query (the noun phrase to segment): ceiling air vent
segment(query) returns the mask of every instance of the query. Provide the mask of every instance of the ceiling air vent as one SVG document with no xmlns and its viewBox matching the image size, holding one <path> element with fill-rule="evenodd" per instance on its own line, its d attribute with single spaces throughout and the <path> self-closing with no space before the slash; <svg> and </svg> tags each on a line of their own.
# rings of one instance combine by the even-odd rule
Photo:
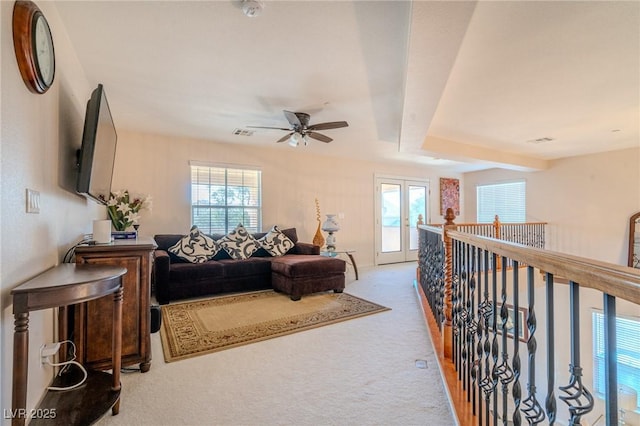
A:
<svg viewBox="0 0 640 426">
<path fill-rule="evenodd" d="M 535 144 L 539 144 L 549 142 L 554 140 L 554 138 L 547 137 L 543 137 L 541 138 L 533 139 L 525 141 L 528 143 Z"/>
<path fill-rule="evenodd" d="M 233 132 L 234 135 L 245 136 L 252 136 L 254 133 L 254 131 L 245 129 L 240 129 L 236 128 Z"/>
</svg>

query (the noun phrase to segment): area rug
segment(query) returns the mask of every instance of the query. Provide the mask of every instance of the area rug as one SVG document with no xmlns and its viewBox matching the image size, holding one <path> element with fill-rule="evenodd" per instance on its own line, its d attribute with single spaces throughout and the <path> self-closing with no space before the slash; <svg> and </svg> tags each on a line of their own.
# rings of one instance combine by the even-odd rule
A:
<svg viewBox="0 0 640 426">
<path fill-rule="evenodd" d="M 388 310 L 388 308 L 345 293 L 319 293 L 305 296 L 299 301 L 294 302 L 286 295 L 268 290 L 257 292 L 217 297 L 162 306 L 162 317 L 161 338 L 165 361 L 170 362 L 231 348 L 339 322 Z"/>
</svg>

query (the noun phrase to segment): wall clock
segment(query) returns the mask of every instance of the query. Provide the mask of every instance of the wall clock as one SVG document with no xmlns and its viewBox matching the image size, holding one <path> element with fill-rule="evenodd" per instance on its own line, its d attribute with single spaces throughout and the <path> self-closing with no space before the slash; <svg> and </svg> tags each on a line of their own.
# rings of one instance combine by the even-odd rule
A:
<svg viewBox="0 0 640 426">
<path fill-rule="evenodd" d="M 51 86 L 54 80 L 55 72 L 55 57 L 52 36 L 47 20 L 36 4 L 31 1 L 20 0 L 15 2 L 13 13 L 13 35 L 14 47 L 19 68 L 22 78 L 30 91 L 41 94 L 46 92 Z"/>
</svg>

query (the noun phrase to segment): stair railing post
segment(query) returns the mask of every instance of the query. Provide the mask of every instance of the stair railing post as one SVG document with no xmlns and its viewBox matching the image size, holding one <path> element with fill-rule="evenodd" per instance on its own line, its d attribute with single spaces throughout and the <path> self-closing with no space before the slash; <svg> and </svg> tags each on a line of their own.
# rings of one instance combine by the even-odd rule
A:
<svg viewBox="0 0 640 426">
<path fill-rule="evenodd" d="M 455 216 L 452 208 L 447 208 L 444 218 L 445 222 L 443 229 L 443 241 L 445 254 L 444 269 L 444 296 L 443 307 L 444 313 L 443 334 L 443 347 L 445 359 L 453 360 L 453 317 L 452 319 L 453 307 L 452 299 L 453 291 L 453 249 L 452 238 L 448 235 L 448 231 L 456 230 L 456 226 L 454 222 Z"/>
<path fill-rule="evenodd" d="M 499 216 L 496 214 L 494 218 L 493 226 L 494 228 L 494 238 L 497 239 L 501 239 L 501 223 L 499 219 Z M 496 267 L 497 271 L 502 269 L 502 262 L 501 257 L 498 257 Z"/>
</svg>

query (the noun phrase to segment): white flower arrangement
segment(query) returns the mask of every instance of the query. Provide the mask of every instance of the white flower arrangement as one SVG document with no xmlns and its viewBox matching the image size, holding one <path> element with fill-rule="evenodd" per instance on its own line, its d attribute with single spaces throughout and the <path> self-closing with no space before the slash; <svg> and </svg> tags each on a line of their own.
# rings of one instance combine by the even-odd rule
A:
<svg viewBox="0 0 640 426">
<path fill-rule="evenodd" d="M 122 190 L 111 193 L 107 203 L 107 209 L 109 217 L 116 231 L 124 231 L 130 226 L 138 224 L 140 217 L 139 212 L 142 210 L 151 210 L 152 201 L 150 195 L 142 196 L 131 196 L 128 190 Z"/>
</svg>

